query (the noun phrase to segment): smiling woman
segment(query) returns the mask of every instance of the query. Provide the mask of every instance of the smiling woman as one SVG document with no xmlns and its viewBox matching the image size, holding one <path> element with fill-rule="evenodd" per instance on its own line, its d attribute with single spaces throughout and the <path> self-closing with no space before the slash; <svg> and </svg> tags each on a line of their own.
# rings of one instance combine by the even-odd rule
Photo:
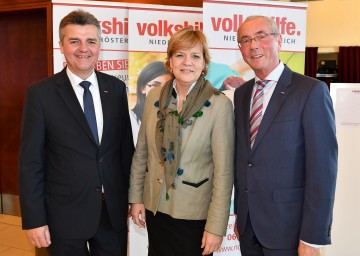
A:
<svg viewBox="0 0 360 256">
<path fill-rule="evenodd" d="M 176 88 L 178 92 L 179 102 L 178 111 L 181 112 L 182 108 L 182 104 L 185 100 L 188 91 L 191 85 L 197 81 L 203 71 L 205 66 L 205 62 L 202 53 L 202 47 L 200 43 L 197 43 L 193 48 L 189 49 L 180 49 L 174 53 L 170 59 L 170 65 L 173 75 L 176 79 Z"/>
<path fill-rule="evenodd" d="M 210 255 L 220 247 L 228 222 L 233 176 L 233 148 L 234 142 L 233 111 L 231 101 L 217 90 L 205 78 L 210 60 L 206 38 L 202 32 L 191 28 L 184 28 L 175 32 L 168 43 L 166 67 L 173 77 L 162 87 L 157 87 L 151 90 L 147 98 L 135 154 L 133 158 L 130 182 L 129 199 L 131 206 L 131 213 L 134 223 L 140 227 L 147 227 L 149 242 L 149 256 L 157 256 Z"/>
</svg>

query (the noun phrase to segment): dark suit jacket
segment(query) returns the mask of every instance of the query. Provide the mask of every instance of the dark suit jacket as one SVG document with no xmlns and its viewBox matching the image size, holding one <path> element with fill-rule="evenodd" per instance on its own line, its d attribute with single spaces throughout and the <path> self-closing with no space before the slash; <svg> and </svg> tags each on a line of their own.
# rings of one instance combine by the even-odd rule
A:
<svg viewBox="0 0 360 256">
<path fill-rule="evenodd" d="M 309 243 L 324 245 L 330 243 L 330 235 L 337 169 L 337 143 L 335 133 L 334 115 L 331 98 L 325 83 L 293 72 L 286 66 L 277 84 L 262 120 L 253 148 L 250 150 L 249 120 L 251 95 L 255 79 L 250 80 L 241 87 L 237 89 L 234 96 L 236 133 L 235 172 L 235 212 L 237 216 L 237 224 L 241 239 L 241 234 L 244 230 L 248 214 L 251 221 L 253 229 L 259 241 L 266 247 L 276 249 L 297 248 L 300 239 Z"/>
<path fill-rule="evenodd" d="M 105 73 L 96 72 L 102 105 L 103 115 L 103 132 L 101 145 L 97 146 L 75 93 L 68 78 L 66 69 L 47 79 L 43 80 L 28 88 L 26 98 L 23 115 L 19 167 L 19 181 L 21 210 L 24 230 L 49 225 L 51 237 L 82 239 L 91 237 L 97 230 L 101 214 L 102 200 L 102 186 L 104 187 L 108 211 L 114 229 L 118 231 L 126 228 L 127 220 L 129 175 L 132 156 L 134 150 L 128 108 L 126 85 L 121 81 Z"/>
</svg>

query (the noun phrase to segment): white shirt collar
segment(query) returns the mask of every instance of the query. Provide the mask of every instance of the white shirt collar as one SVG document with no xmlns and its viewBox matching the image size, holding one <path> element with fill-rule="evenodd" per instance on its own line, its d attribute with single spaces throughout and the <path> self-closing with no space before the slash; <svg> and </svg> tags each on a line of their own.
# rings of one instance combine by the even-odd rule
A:
<svg viewBox="0 0 360 256">
<path fill-rule="evenodd" d="M 280 61 L 280 62 L 276 68 L 264 79 L 267 80 L 278 82 L 279 79 L 285 67 L 282 61 Z M 255 84 L 258 80 L 262 80 L 260 79 L 259 79 L 256 75 L 255 78 Z"/>
<path fill-rule="evenodd" d="M 190 86 L 188 91 L 187 94 L 188 95 L 194 87 L 197 81 L 195 82 Z M 178 93 L 176 89 L 176 79 L 174 79 L 173 82 L 173 87 L 176 93 L 177 95 Z"/>
<path fill-rule="evenodd" d="M 81 86 L 79 84 L 84 80 L 79 77 L 72 72 L 71 71 L 69 68 L 66 68 L 66 71 L 70 81 L 73 87 L 77 86 Z M 93 71 L 91 75 L 86 79 L 85 80 L 90 82 L 93 86 L 97 87 L 98 83 L 97 82 L 96 73 Z"/>
</svg>

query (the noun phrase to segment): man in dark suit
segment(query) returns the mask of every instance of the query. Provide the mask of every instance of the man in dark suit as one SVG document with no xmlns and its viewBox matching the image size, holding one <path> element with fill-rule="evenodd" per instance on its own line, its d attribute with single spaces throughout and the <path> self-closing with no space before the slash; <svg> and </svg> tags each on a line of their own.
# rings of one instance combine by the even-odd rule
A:
<svg viewBox="0 0 360 256">
<path fill-rule="evenodd" d="M 263 16 L 251 16 L 246 19 L 239 29 L 237 34 L 240 50 L 244 60 L 255 72 L 255 77 L 237 89 L 234 96 L 236 135 L 235 170 L 235 211 L 237 218 L 235 231 L 240 241 L 241 255 L 290 256 L 320 256 L 320 247 L 330 243 L 331 228 L 337 169 L 337 143 L 336 139 L 333 107 L 326 84 L 320 81 L 293 72 L 279 60 L 279 51 L 283 41 L 274 20 Z"/>
<path fill-rule="evenodd" d="M 98 20 L 88 12 L 77 10 L 68 14 L 60 23 L 60 48 L 65 57 L 67 65 L 61 72 L 28 88 L 23 115 L 19 169 L 20 198 L 23 226 L 31 243 L 38 247 L 48 247 L 51 256 L 112 255 L 125 256 L 127 249 L 127 223 L 129 175 L 132 156 L 134 152 L 125 83 L 113 77 L 96 71 L 94 67 L 100 53 L 100 28 Z"/>
</svg>

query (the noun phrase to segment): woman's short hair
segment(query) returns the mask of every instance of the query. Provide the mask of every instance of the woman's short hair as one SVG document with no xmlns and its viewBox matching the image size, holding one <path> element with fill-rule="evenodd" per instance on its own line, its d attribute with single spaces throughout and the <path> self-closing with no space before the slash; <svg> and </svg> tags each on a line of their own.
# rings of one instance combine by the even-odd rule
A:
<svg viewBox="0 0 360 256">
<path fill-rule="evenodd" d="M 171 72 L 170 59 L 174 53 L 182 49 L 190 49 L 199 43 L 203 49 L 203 55 L 205 63 L 205 66 L 203 70 L 203 75 L 205 76 L 207 74 L 210 61 L 210 55 L 209 51 L 206 37 L 202 31 L 194 29 L 190 27 L 184 27 L 173 34 L 170 39 L 167 50 L 167 57 L 165 65 L 168 71 Z"/>
</svg>

